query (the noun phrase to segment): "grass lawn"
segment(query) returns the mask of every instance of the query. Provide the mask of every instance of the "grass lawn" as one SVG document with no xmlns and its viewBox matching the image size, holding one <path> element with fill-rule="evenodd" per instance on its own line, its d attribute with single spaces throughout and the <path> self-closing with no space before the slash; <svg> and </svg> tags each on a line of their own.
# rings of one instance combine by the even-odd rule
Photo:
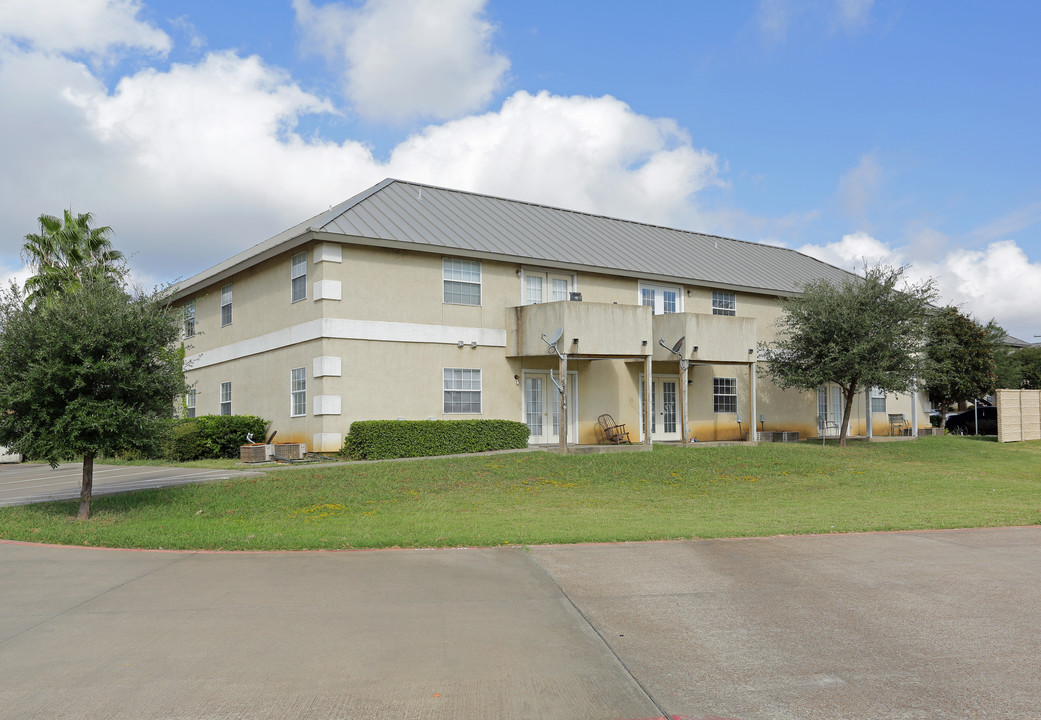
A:
<svg viewBox="0 0 1041 720">
<path fill-rule="evenodd" d="M 988 438 L 924 437 L 914 442 L 852 443 L 847 449 L 810 443 L 688 449 L 659 446 L 651 453 L 563 456 L 541 452 L 277 470 L 260 477 L 94 498 L 92 520 L 77 523 L 75 501 L 0 508 L 0 538 L 81 545 L 162 548 L 285 549 L 473 546 L 611 541 L 1040 524 L 1041 520 L 1041 442 L 999 444 Z"/>
</svg>

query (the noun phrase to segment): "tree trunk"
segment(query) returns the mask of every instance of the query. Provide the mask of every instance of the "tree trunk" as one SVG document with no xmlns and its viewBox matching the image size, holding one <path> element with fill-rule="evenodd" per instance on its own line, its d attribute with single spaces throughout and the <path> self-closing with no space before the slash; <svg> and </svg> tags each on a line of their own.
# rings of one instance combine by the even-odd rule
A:
<svg viewBox="0 0 1041 720">
<path fill-rule="evenodd" d="M 839 447 L 846 447 L 847 430 L 849 425 L 853 403 L 856 392 L 856 386 L 851 384 L 848 389 L 844 387 L 842 388 L 845 400 L 842 421 L 840 426 Z"/>
<path fill-rule="evenodd" d="M 94 455 L 84 455 L 83 462 L 82 479 L 80 501 L 79 509 L 77 517 L 78 520 L 88 520 L 90 513 L 90 508 L 92 492 L 93 472 L 93 467 Z"/>
</svg>

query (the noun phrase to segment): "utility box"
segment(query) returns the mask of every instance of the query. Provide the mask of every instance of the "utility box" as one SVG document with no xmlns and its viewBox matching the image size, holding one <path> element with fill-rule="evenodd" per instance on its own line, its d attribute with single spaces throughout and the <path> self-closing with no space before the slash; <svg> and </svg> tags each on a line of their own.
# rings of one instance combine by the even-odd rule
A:
<svg viewBox="0 0 1041 720">
<path fill-rule="evenodd" d="M 274 446 L 274 455 L 291 460 L 303 460 L 307 453 L 307 445 L 304 443 L 276 443 Z"/>
<path fill-rule="evenodd" d="M 21 454 L 9 452 L 6 447 L 0 446 L 0 463 L 18 463 L 22 462 L 23 458 Z"/>
<path fill-rule="evenodd" d="M 799 438 L 799 432 L 781 431 L 764 431 L 759 433 L 760 442 L 798 442 Z"/>
<path fill-rule="evenodd" d="M 274 445 L 268 444 L 247 444 L 240 447 L 240 458 L 241 462 L 251 463 L 272 461 L 274 452 Z"/>
</svg>

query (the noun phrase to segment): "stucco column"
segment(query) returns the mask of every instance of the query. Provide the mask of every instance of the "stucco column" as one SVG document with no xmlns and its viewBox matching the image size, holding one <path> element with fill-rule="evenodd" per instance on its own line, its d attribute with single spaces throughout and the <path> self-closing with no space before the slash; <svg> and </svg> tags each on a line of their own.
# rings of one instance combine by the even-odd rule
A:
<svg viewBox="0 0 1041 720">
<path fill-rule="evenodd" d="M 559 397 L 558 401 L 559 405 L 558 418 L 558 439 L 559 447 L 563 452 L 567 452 L 568 438 L 567 385 L 567 354 L 561 354 L 559 362 L 560 386 Z"/>
<path fill-rule="evenodd" d="M 758 440 L 758 432 L 756 429 L 758 420 L 757 411 L 757 401 L 756 397 L 757 393 L 757 363 L 753 362 L 749 364 L 750 409 L 750 422 L 749 441 L 753 442 Z"/>
<path fill-rule="evenodd" d="M 652 445 L 651 431 L 652 423 L 653 390 L 652 387 L 652 356 L 648 354 L 645 358 L 644 397 L 644 424 L 645 432 L 644 445 Z"/>
<path fill-rule="evenodd" d="M 871 390 L 869 387 L 865 392 L 867 412 L 866 413 L 866 435 L 869 440 L 873 438 L 873 416 L 871 400 Z"/>
<path fill-rule="evenodd" d="M 917 379 L 916 378 L 912 380 L 911 399 L 912 403 L 911 408 L 911 436 L 917 438 L 918 436 L 918 404 L 919 400 L 918 393 Z"/>
<path fill-rule="evenodd" d="M 688 362 L 681 357 L 680 366 L 681 371 L 680 378 L 681 429 L 681 441 L 685 447 L 688 442 L 689 431 L 688 424 Z"/>
</svg>

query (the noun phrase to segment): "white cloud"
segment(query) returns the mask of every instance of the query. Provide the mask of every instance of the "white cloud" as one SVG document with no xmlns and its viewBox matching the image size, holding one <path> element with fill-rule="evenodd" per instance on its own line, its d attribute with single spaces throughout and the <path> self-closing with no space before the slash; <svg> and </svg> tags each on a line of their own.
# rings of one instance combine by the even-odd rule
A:
<svg viewBox="0 0 1041 720">
<path fill-rule="evenodd" d="M 839 25 L 844 28 L 850 30 L 854 30 L 864 26 L 868 23 L 874 0 L 836 0 L 836 19 Z"/>
<path fill-rule="evenodd" d="M 46 0 L 45 8 L 39 0 L 5 0 L 0 5 L 0 34 L 26 42 L 36 49 L 54 52 L 86 52 L 96 56 L 106 55 L 113 47 L 137 48 L 145 51 L 164 54 L 172 48 L 170 38 L 162 31 L 137 17 L 143 6 L 138 0 Z"/>
<path fill-rule="evenodd" d="M 435 4 L 424 0 L 369 0 L 357 10 L 338 2 L 315 8 L 309 0 L 293 0 L 305 44 L 311 44 L 336 65 L 343 65 L 345 92 L 358 114 L 373 119 L 402 121 L 418 117 L 446 119 L 484 108 L 502 86 L 510 64 L 506 57 L 494 51 L 491 42 L 495 27 L 483 17 L 485 0 L 441 0 Z"/>
<path fill-rule="evenodd" d="M 984 250 L 952 249 L 945 255 L 924 259 L 909 258 L 904 249 L 893 248 L 862 231 L 846 235 L 838 242 L 825 245 L 806 245 L 797 249 L 802 252 L 843 268 L 862 270 L 865 259 L 869 265 L 879 262 L 895 266 L 910 264 L 906 275 L 913 283 L 930 278 L 936 279 L 940 304 L 954 304 L 984 323 L 994 317 L 1010 334 L 1028 338 L 1041 330 L 1038 325 L 1037 307 L 1041 307 L 1041 263 L 1032 262 L 1014 240 L 993 241 Z"/>
<path fill-rule="evenodd" d="M 882 168 L 875 154 L 871 152 L 863 155 L 856 166 L 841 177 L 838 190 L 840 200 L 844 210 L 853 219 L 863 224 L 870 204 L 874 201 L 882 180 Z"/>
<path fill-rule="evenodd" d="M 760 0 L 756 15 L 756 19 L 761 32 L 768 40 L 776 42 L 785 40 L 793 11 L 789 0 Z"/>
</svg>

